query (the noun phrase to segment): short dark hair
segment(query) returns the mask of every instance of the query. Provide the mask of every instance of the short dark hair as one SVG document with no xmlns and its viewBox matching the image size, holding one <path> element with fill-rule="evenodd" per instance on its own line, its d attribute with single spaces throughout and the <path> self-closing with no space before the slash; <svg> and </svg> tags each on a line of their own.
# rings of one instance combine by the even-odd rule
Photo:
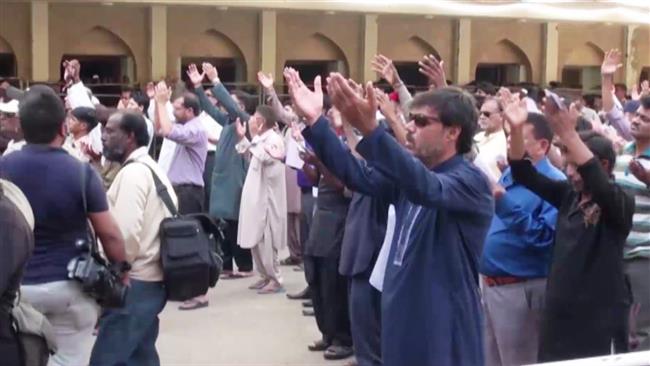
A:
<svg viewBox="0 0 650 366">
<path fill-rule="evenodd" d="M 640 99 L 640 102 L 643 109 L 650 109 L 650 96 L 645 96 Z"/>
<path fill-rule="evenodd" d="M 578 133 L 581 139 L 598 160 L 605 160 L 609 162 L 609 169 L 608 174 L 611 174 L 614 168 L 616 158 L 616 154 L 612 142 L 607 138 L 595 131 L 583 131 Z"/>
<path fill-rule="evenodd" d="M 198 97 L 194 94 L 190 93 L 184 93 L 181 98 L 182 98 L 184 107 L 192 110 L 195 116 L 197 116 L 201 113 L 201 109 L 200 104 Z"/>
<path fill-rule="evenodd" d="M 19 108 L 19 112 L 20 122 L 26 142 L 37 144 L 49 144 L 55 139 L 60 130 L 65 120 L 66 114 L 64 105 L 61 99 L 50 87 L 43 85 L 35 85 L 30 88 L 20 103 Z"/>
<path fill-rule="evenodd" d="M 269 106 L 265 105 L 259 105 L 256 109 L 256 113 L 260 114 L 265 120 L 265 127 L 269 129 L 273 128 L 276 124 L 278 119 L 276 114 L 273 109 Z"/>
<path fill-rule="evenodd" d="M 533 133 L 534 137 L 538 140 L 545 139 L 551 144 L 553 140 L 554 134 L 546 118 L 543 114 L 537 113 L 529 113 L 526 123 L 533 126 Z"/>
<path fill-rule="evenodd" d="M 245 112 L 249 114 L 253 114 L 256 109 L 257 105 L 256 99 L 250 94 L 244 91 L 238 89 L 234 89 L 231 93 L 237 97 L 244 107 Z"/>
<path fill-rule="evenodd" d="M 478 90 L 482 91 L 486 94 L 491 95 L 495 95 L 497 91 L 497 87 L 491 83 L 490 82 L 482 81 L 478 81 L 476 85 L 476 89 L 478 92 Z"/>
<path fill-rule="evenodd" d="M 116 108 L 107 107 L 103 105 L 99 104 L 101 105 L 96 105 L 96 115 L 98 123 L 102 125 L 103 126 L 105 126 L 110 116 L 117 112 Z"/>
<path fill-rule="evenodd" d="M 446 87 L 435 90 L 422 93 L 415 96 L 411 103 L 411 109 L 416 108 L 431 108 L 435 109 L 442 124 L 446 126 L 457 126 L 461 127 L 461 132 L 458 138 L 457 145 L 457 153 L 464 154 L 468 152 L 472 149 L 473 139 L 478 127 L 478 111 L 476 107 L 476 102 L 473 96 L 465 91 L 456 87 Z"/>
<path fill-rule="evenodd" d="M 98 123 L 96 115 L 96 111 L 94 108 L 86 107 L 77 107 L 71 111 L 71 114 L 78 120 L 83 123 L 87 124 L 87 130 L 89 131 L 93 130 Z"/>
<path fill-rule="evenodd" d="M 127 86 L 122 86 L 121 89 L 121 93 L 129 92 L 133 92 L 133 88 L 131 86 L 125 85 Z"/>
<path fill-rule="evenodd" d="M 133 133 L 135 137 L 136 141 L 138 147 L 147 146 L 149 142 L 150 137 L 147 129 L 147 125 L 144 118 L 142 114 L 138 112 L 126 111 L 121 111 L 117 113 L 122 114 L 119 125 L 120 129 L 127 134 Z"/>
<path fill-rule="evenodd" d="M 143 107 L 146 110 L 148 108 L 150 101 L 148 97 L 141 91 L 138 90 L 133 94 L 132 99 L 136 102 L 139 107 Z"/>
<path fill-rule="evenodd" d="M 626 84 L 622 83 L 616 83 L 615 86 L 615 90 L 621 90 L 621 89 L 625 91 L 627 94 L 627 88 Z"/>
</svg>

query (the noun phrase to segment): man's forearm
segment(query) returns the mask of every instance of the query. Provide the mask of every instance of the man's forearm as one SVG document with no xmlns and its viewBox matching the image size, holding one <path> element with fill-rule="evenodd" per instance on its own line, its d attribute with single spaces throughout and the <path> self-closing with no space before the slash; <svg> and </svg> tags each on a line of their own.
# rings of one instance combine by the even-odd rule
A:
<svg viewBox="0 0 650 366">
<path fill-rule="evenodd" d="M 580 166 L 586 163 L 593 158 L 593 154 L 580 138 L 577 132 L 574 131 L 564 136 L 560 136 L 561 141 L 565 146 L 572 161 L 576 163 L 576 165 Z"/>
<path fill-rule="evenodd" d="M 519 127 L 511 128 L 510 145 L 508 153 L 509 158 L 513 160 L 520 160 L 524 158 L 525 154 L 524 139 L 523 134 L 523 130 L 522 126 Z"/>
<path fill-rule="evenodd" d="M 172 129 L 172 125 L 166 112 L 166 107 L 164 103 L 157 102 L 156 106 L 155 121 L 156 130 L 161 136 L 166 137 L 170 134 Z"/>
<path fill-rule="evenodd" d="M 601 91 L 602 97 L 602 104 L 604 112 L 609 112 L 613 109 L 615 105 L 614 98 L 614 94 L 612 93 L 612 89 L 614 84 L 613 79 L 613 75 L 602 75 Z"/>
</svg>

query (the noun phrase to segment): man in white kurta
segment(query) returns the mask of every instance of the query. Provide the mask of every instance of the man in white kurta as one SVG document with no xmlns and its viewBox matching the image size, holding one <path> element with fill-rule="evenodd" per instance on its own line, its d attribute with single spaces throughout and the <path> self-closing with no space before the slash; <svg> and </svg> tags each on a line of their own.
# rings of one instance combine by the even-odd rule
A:
<svg viewBox="0 0 650 366">
<path fill-rule="evenodd" d="M 238 246 L 251 249 L 254 262 L 261 279 L 248 288 L 255 290 L 260 294 L 277 293 L 283 291 L 281 275 L 280 274 L 278 252 L 286 245 L 287 235 L 287 205 L 285 169 L 282 163 L 271 156 L 269 152 L 276 156 L 284 154 L 284 139 L 275 129 L 276 119 L 272 110 L 266 106 L 260 106 L 248 122 L 251 141 L 244 136 L 245 132 L 243 125 L 238 124 L 238 133 L 240 140 L 236 148 L 240 154 L 247 154 L 251 160 L 243 188 L 240 210 L 238 234 Z"/>
</svg>

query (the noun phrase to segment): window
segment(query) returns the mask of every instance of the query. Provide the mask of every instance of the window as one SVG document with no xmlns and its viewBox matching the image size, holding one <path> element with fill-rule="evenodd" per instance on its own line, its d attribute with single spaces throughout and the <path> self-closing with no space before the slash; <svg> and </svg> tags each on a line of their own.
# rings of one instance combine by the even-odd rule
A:
<svg viewBox="0 0 650 366">
<path fill-rule="evenodd" d="M 479 64 L 476 69 L 475 75 L 475 79 L 477 82 L 481 81 L 488 82 L 495 85 L 513 85 L 527 80 L 526 68 L 519 64 Z"/>
<path fill-rule="evenodd" d="M 220 80 L 224 83 L 232 83 L 244 80 L 245 78 L 243 67 L 239 61 L 233 58 L 196 57 L 183 57 L 181 60 L 181 77 L 184 82 L 189 83 L 189 78 L 186 72 L 190 64 L 196 64 L 200 72 L 203 61 L 204 62 L 208 62 L 217 68 Z"/>
</svg>

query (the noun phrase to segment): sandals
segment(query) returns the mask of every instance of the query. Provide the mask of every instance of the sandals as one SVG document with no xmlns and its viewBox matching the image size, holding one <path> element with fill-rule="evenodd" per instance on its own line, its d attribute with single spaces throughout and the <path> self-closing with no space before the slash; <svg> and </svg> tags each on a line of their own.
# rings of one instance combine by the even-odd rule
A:
<svg viewBox="0 0 650 366">
<path fill-rule="evenodd" d="M 258 291 L 257 293 L 261 295 L 270 294 L 274 294 L 284 292 L 284 287 L 281 285 L 273 281 L 270 281 L 267 285 Z"/>
<path fill-rule="evenodd" d="M 203 308 L 208 307 L 209 303 L 206 299 L 206 301 L 202 301 L 195 299 L 191 299 L 184 302 L 184 303 L 179 306 L 179 310 L 186 311 L 190 310 L 194 310 Z"/>
<path fill-rule="evenodd" d="M 269 284 L 270 280 L 266 279 L 262 279 L 249 286 L 248 288 L 251 290 L 260 290 L 265 287 Z"/>
</svg>

